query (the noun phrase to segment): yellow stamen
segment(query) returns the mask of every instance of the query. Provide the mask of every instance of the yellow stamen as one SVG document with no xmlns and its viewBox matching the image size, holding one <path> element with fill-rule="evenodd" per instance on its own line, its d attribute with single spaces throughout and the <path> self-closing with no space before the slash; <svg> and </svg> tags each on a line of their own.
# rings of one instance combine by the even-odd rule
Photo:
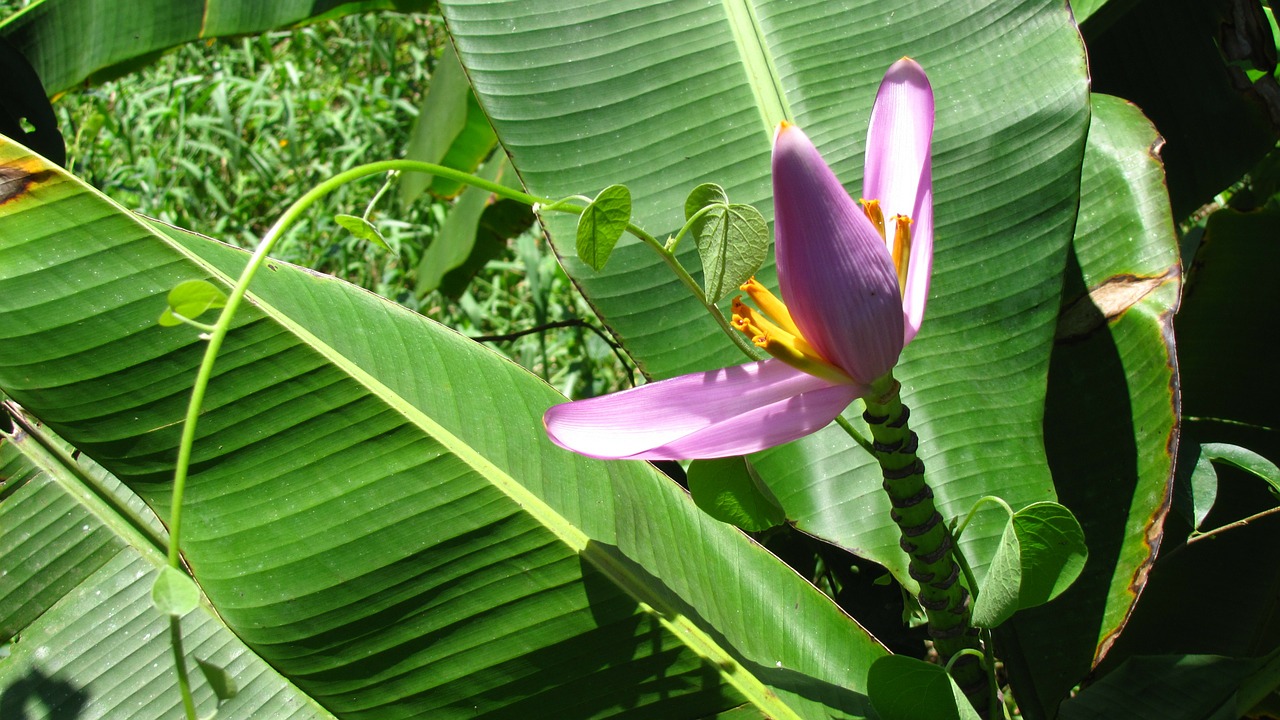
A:
<svg viewBox="0 0 1280 720">
<path fill-rule="evenodd" d="M 838 384 L 847 384 L 853 382 L 849 375 L 823 359 L 809 343 L 797 333 L 793 334 L 775 324 L 763 314 L 746 305 L 740 298 L 734 298 L 732 326 L 749 337 L 756 346 L 766 351 L 770 355 L 801 371 Z M 785 314 L 785 306 L 770 294 L 769 296 Z M 790 317 L 788 312 L 785 316 L 789 322 Z"/>
<path fill-rule="evenodd" d="M 892 251 L 892 260 L 897 270 L 900 292 L 905 296 L 906 283 L 911 247 L 911 237 L 910 226 L 912 221 L 908 216 L 898 215 L 893 218 L 896 222 L 895 233 Z"/>
<path fill-rule="evenodd" d="M 886 239 L 886 228 L 883 213 L 878 200 L 872 199 L 861 199 L 861 204 L 865 214 L 878 231 L 882 239 Z"/>
<path fill-rule="evenodd" d="M 784 303 L 771 293 L 752 276 L 739 288 L 748 294 L 752 301 L 760 310 L 783 330 L 794 336 L 801 336 L 802 334 L 792 319 L 789 312 Z"/>
</svg>

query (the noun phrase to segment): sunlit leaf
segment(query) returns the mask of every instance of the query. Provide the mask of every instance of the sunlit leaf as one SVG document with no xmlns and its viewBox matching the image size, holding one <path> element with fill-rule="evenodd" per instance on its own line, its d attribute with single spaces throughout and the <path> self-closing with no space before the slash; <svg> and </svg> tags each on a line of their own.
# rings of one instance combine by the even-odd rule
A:
<svg viewBox="0 0 1280 720">
<path fill-rule="evenodd" d="M 167 305 L 158 322 L 162 326 L 170 327 L 182 324 L 182 320 L 175 318 L 175 314 L 194 321 L 209 310 L 224 307 L 227 299 L 226 293 L 212 283 L 202 280 L 188 280 L 178 284 L 168 294 Z"/>
<path fill-rule="evenodd" d="M 223 622 L 259 676 L 268 672 L 282 691 L 239 692 L 222 710 L 234 717 L 511 715 L 539 719 L 636 713 L 693 720 L 750 703 L 774 718 L 866 716 L 865 670 L 885 650 L 816 589 L 737 530 L 704 516 L 682 490 L 644 463 L 603 463 L 568 453 L 549 442 L 539 419 L 562 395 L 508 360 L 402 307 L 335 279 L 273 260 L 255 279 L 215 367 L 197 433 L 183 516 L 182 554 L 215 614 L 197 610 L 182 619 L 191 655 L 229 669 L 242 689 L 252 682 L 211 639 Z M 155 308 L 181 279 L 202 276 L 226 284 L 249 259 L 245 251 L 122 211 L 86 185 L 6 142 L 0 145 L 0 167 L 23 180 L 24 191 L 0 206 L 0 296 L 25 299 L 0 307 L 0 335 L 28 340 L 0 345 L 0 389 L 34 417 L 55 416 L 60 435 L 165 514 L 187 395 L 206 345 L 192 333 L 163 332 L 151 326 Z M 162 555 L 126 503 L 105 503 L 87 478 L 71 472 L 53 487 L 72 507 L 90 504 L 114 547 L 89 582 L 57 583 L 58 592 L 39 591 L 44 574 L 55 574 L 62 545 L 3 521 L 3 548 L 14 542 L 44 562 L 6 568 L 0 617 L 17 617 L 19 641 L 0 668 L 0 692 L 78 692 L 108 714 L 140 718 L 123 704 L 147 701 L 145 717 L 174 717 L 176 697 L 164 618 L 151 609 L 148 577 Z M 33 512 L 12 493 L 0 498 L 0 512 Z M 119 648 L 104 678 L 100 635 Z M 29 587 L 36 588 L 39 606 L 14 609 Z M 94 267 L 97 285 L 83 284 L 85 266 Z M 253 714 L 272 702 L 292 709 Z M 103 698 L 102 688 L 119 688 L 120 699 Z"/>
<path fill-rule="evenodd" d="M 199 602 L 199 590 L 189 576 L 177 569 L 167 565 L 157 576 L 152 587 L 152 600 L 157 610 L 164 614 L 181 617 L 195 609 Z"/>
<path fill-rule="evenodd" d="M 728 204 L 728 199 L 722 188 L 712 183 L 696 187 L 685 202 L 686 220 L 697 216 L 691 228 L 696 242 L 703 270 L 703 287 L 709 301 L 718 302 L 734 292 L 761 267 L 767 257 L 770 235 L 768 225 L 759 211 L 752 206 L 741 204 Z"/>
<path fill-rule="evenodd" d="M 334 220 L 342 227 L 350 232 L 359 239 L 370 242 L 385 250 L 390 251 L 390 247 L 381 234 L 373 224 L 362 217 L 345 214 L 334 215 Z"/>
</svg>

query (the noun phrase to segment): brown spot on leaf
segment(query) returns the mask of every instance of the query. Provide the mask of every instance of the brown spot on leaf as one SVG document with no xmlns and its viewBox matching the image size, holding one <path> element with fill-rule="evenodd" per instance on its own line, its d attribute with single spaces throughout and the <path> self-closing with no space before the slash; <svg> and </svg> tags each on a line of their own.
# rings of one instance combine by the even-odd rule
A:
<svg viewBox="0 0 1280 720">
<path fill-rule="evenodd" d="M 1181 269 L 1175 265 L 1160 276 L 1138 276 L 1131 274 L 1116 275 L 1090 290 L 1087 296 L 1081 296 L 1069 304 L 1060 315 L 1056 338 L 1060 341 L 1069 341 L 1082 338 L 1100 327 L 1106 322 L 1118 317 L 1163 285 L 1179 278 Z"/>
<path fill-rule="evenodd" d="M 0 165 L 0 206 L 25 194 L 31 186 L 46 181 L 54 175 L 53 171 L 42 168 L 34 162 L 25 162 L 20 161 L 12 164 Z"/>
</svg>

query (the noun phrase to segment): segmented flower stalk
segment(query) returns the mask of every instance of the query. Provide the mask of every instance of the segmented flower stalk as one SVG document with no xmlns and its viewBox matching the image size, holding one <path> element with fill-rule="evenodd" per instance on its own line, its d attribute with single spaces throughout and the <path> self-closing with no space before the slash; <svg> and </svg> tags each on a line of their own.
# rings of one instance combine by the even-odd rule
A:
<svg viewBox="0 0 1280 720">
<path fill-rule="evenodd" d="M 917 455 L 918 437 L 909 427 L 910 410 L 901 401 L 899 383 L 887 375 L 865 400 L 866 410 L 863 417 L 870 426 L 874 453 L 882 469 L 883 485 L 893 506 L 891 516 L 901 531 L 900 546 L 910 557 L 909 574 L 919 585 L 918 602 L 926 613 L 929 633 L 936 649 L 944 661 L 965 649 L 982 649 L 976 630 L 971 624 L 970 595 L 960 580 L 960 568 L 954 556 L 955 544 L 948 526 L 935 506 L 933 492 L 924 477 L 924 465 Z M 952 665 L 952 676 L 978 710 L 983 713 L 987 703 L 987 678 L 978 658 L 967 654 Z"/>
</svg>

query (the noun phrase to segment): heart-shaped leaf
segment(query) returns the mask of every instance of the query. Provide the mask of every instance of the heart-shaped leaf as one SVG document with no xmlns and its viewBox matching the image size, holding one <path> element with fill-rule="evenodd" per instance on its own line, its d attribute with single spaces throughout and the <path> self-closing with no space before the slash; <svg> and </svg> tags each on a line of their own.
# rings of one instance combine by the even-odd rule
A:
<svg viewBox="0 0 1280 720">
<path fill-rule="evenodd" d="M 602 269 L 631 219 L 631 197 L 629 189 L 622 185 L 612 185 L 602 190 L 583 211 L 578 220 L 576 249 L 579 259 L 597 271 Z"/>
<path fill-rule="evenodd" d="M 727 195 L 717 184 L 706 184 L 696 187 L 685 202 L 686 219 L 696 218 L 691 226 L 696 242 L 703 270 L 703 288 L 709 302 L 718 302 L 734 292 L 761 268 L 767 256 L 770 236 L 768 224 L 758 210 L 749 205 L 728 203 Z"/>
<path fill-rule="evenodd" d="M 868 677 L 868 696 L 881 720 L 981 720 L 979 716 L 945 669 L 941 666 L 901 655 L 894 655 L 881 658 L 872 664 Z"/>
<path fill-rule="evenodd" d="M 1057 503 L 1040 502 L 1019 510 L 1010 517 L 973 609 L 973 622 L 980 627 L 994 627 L 1000 625 L 1017 611 L 1043 604 L 1060 594 L 1078 577 L 1084 566 L 1088 553 L 1083 532 L 1071 512 Z"/>
<path fill-rule="evenodd" d="M 720 521 L 734 525 L 748 532 L 757 532 L 780 525 L 786 521 L 785 513 L 772 494 L 762 482 L 746 458 L 732 457 L 718 459 L 693 461 L 687 471 L 688 486 L 691 496 L 703 511 Z"/>
</svg>

